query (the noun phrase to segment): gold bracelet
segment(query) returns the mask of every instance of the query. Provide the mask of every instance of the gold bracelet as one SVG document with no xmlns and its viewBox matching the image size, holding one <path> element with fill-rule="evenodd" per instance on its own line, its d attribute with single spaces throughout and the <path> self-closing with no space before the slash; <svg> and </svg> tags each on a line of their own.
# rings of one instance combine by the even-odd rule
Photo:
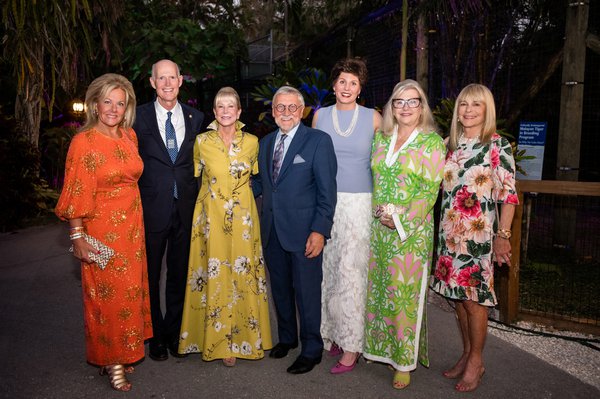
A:
<svg viewBox="0 0 600 399">
<path fill-rule="evenodd" d="M 497 236 L 504 239 L 510 239 L 512 235 L 512 234 L 511 230 L 507 229 L 498 229 Z"/>
</svg>

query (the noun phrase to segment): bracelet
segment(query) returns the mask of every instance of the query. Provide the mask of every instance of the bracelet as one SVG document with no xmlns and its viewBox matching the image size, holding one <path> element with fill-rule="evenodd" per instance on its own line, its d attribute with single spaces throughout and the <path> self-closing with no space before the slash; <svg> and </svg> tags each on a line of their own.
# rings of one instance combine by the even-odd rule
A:
<svg viewBox="0 0 600 399">
<path fill-rule="evenodd" d="M 78 233 L 70 234 L 70 240 L 72 241 L 77 239 L 85 237 L 84 236 L 84 234 L 79 232 Z"/>
<path fill-rule="evenodd" d="M 504 239 L 510 239 L 512 235 L 512 234 L 511 230 L 507 229 L 498 229 L 497 236 Z"/>
<path fill-rule="evenodd" d="M 71 233 L 82 232 L 86 231 L 85 230 L 85 227 L 81 226 L 75 226 L 77 227 L 72 227 L 69 229 Z"/>
</svg>

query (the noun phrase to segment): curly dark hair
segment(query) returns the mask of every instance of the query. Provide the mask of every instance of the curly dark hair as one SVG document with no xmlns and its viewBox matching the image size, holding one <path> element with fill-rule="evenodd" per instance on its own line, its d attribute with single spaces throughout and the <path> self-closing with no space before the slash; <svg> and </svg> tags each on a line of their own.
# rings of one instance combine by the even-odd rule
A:
<svg viewBox="0 0 600 399">
<path fill-rule="evenodd" d="M 334 85 L 337 80 L 342 72 L 349 73 L 354 75 L 358 77 L 361 87 L 365 86 L 367 82 L 368 75 L 366 63 L 363 59 L 357 57 L 355 58 L 348 58 L 342 59 L 336 62 L 331 71 L 330 78 L 331 76 L 331 84 Z"/>
</svg>

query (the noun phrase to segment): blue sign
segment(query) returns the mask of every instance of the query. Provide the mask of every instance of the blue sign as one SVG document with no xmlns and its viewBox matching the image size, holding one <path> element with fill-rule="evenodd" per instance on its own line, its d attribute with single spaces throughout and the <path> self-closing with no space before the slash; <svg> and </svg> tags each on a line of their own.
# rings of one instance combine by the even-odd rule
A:
<svg viewBox="0 0 600 399">
<path fill-rule="evenodd" d="M 524 180 L 541 180 L 543 164 L 545 144 L 547 129 L 547 122 L 538 122 L 524 121 L 520 123 L 518 145 L 519 150 L 526 150 L 525 155 L 536 157 L 532 159 L 522 159 L 519 166 L 524 170 L 526 174 L 517 173 L 517 178 Z"/>
</svg>

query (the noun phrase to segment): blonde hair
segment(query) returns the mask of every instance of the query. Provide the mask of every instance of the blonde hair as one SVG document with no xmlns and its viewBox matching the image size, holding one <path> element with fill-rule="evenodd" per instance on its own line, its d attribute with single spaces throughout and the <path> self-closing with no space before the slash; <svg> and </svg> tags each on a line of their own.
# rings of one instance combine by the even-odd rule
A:
<svg viewBox="0 0 600 399">
<path fill-rule="evenodd" d="M 216 108 L 218 101 L 222 101 L 226 98 L 233 98 L 235 103 L 236 103 L 238 109 L 241 109 L 241 103 L 240 98 L 236 90 L 231 87 L 224 87 L 219 90 L 215 96 L 213 104 L 213 108 Z"/>
<path fill-rule="evenodd" d="M 126 128 L 130 128 L 133 124 L 135 120 L 136 97 L 131 83 L 128 79 L 121 75 L 112 73 L 107 73 L 95 79 L 89 86 L 86 92 L 85 102 L 86 110 L 86 119 L 84 124 L 80 129 L 80 131 L 88 130 L 94 127 L 98 122 L 98 117 L 97 106 L 98 102 L 105 98 L 110 92 L 116 89 L 122 89 L 125 93 L 126 108 L 124 117 L 119 126 Z"/>
<path fill-rule="evenodd" d="M 476 101 L 484 103 L 486 107 L 485 112 L 483 125 L 480 139 L 481 143 L 489 143 L 493 134 L 496 132 L 496 114 L 494 98 L 491 92 L 486 86 L 479 84 L 470 84 L 462 89 L 457 98 L 455 103 L 451 125 L 448 146 L 449 150 L 453 151 L 457 148 L 459 137 L 464 133 L 464 129 L 458 118 L 458 109 L 461 102 L 466 101 Z"/>
<path fill-rule="evenodd" d="M 432 112 L 429 106 L 426 94 L 418 82 L 411 79 L 407 79 L 396 84 L 390 97 L 383 109 L 383 121 L 382 126 L 384 135 L 392 135 L 398 124 L 393 114 L 393 110 L 392 101 L 400 96 L 405 90 L 413 89 L 419 92 L 421 112 L 417 126 L 421 131 L 428 132 L 437 131 L 437 126 L 434 120 Z"/>
</svg>

